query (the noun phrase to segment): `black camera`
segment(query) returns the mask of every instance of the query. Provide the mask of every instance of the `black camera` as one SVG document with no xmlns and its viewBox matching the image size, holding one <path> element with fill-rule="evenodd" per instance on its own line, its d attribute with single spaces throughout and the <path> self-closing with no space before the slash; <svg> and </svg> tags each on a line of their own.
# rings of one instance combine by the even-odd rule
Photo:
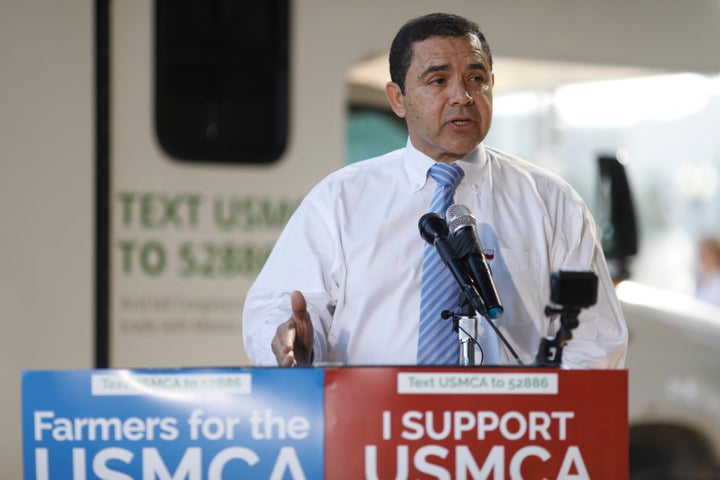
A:
<svg viewBox="0 0 720 480">
<path fill-rule="evenodd" d="M 554 304 L 572 308 L 586 308 L 595 304 L 597 300 L 598 278 L 594 272 L 590 271 L 561 271 L 552 272 L 550 280 L 551 292 L 551 300 Z"/>
<path fill-rule="evenodd" d="M 572 338 L 572 330 L 578 327 L 579 323 L 578 316 L 581 309 L 594 305 L 597 301 L 598 279 L 597 275 L 591 271 L 561 271 L 552 272 L 550 279 L 551 291 L 551 302 L 562 307 L 558 308 L 546 306 L 545 311 L 546 316 L 560 315 L 560 326 L 554 337 L 542 337 L 534 365 L 544 367 L 561 367 L 562 350 L 567 342 Z"/>
</svg>

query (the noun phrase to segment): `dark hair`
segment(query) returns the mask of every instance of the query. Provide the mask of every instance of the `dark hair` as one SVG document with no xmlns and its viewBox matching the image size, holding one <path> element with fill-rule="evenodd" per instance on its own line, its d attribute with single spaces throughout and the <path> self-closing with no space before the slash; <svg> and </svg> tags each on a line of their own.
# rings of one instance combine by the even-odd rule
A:
<svg viewBox="0 0 720 480">
<path fill-rule="evenodd" d="M 458 37 L 470 35 L 476 35 L 481 43 L 482 49 L 487 55 L 492 69 L 492 55 L 490 47 L 484 35 L 476 23 L 457 15 L 442 13 L 432 13 L 408 21 L 397 33 L 392 43 L 390 51 L 389 58 L 391 80 L 399 85 L 401 92 L 405 94 L 405 78 L 412 60 L 412 45 L 416 42 L 422 41 L 432 36 L 449 37 Z"/>
</svg>

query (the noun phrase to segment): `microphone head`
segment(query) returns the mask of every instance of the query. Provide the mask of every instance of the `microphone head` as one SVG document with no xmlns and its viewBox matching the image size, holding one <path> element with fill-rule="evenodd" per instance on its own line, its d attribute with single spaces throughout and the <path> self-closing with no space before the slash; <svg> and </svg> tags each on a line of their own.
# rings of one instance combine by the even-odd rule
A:
<svg viewBox="0 0 720 480">
<path fill-rule="evenodd" d="M 437 239 L 447 237 L 449 233 L 449 230 L 446 222 L 437 214 L 433 212 L 425 213 L 419 220 L 418 225 L 421 237 L 429 244 L 434 245 Z"/>
<path fill-rule="evenodd" d="M 447 210 L 446 215 L 449 231 L 454 234 L 461 228 L 469 226 L 476 228 L 477 224 L 476 217 L 471 212 L 467 206 L 459 204 L 453 204 Z"/>
</svg>

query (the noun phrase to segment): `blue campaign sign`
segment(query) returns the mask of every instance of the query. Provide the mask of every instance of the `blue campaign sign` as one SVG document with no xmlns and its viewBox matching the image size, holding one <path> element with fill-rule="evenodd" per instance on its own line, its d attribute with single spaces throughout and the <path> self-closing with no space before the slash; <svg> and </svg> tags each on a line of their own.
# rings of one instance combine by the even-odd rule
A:
<svg viewBox="0 0 720 480">
<path fill-rule="evenodd" d="M 324 379 L 322 369 L 263 369 L 107 370 L 65 371 L 25 371 L 22 378 L 23 451 L 25 479 L 48 480 L 128 480 L 132 479 L 185 480 L 215 480 L 241 478 L 284 480 L 289 479 L 318 479 L 324 477 Z"/>
</svg>

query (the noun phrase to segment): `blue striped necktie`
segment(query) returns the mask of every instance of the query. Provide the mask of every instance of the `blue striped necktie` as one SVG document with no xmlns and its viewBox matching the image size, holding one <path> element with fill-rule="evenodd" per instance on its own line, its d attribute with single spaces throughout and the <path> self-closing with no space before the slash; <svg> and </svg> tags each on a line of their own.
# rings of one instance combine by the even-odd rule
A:
<svg viewBox="0 0 720 480">
<path fill-rule="evenodd" d="M 458 365 L 459 351 L 457 334 L 453 332 L 451 321 L 440 318 L 442 310 L 453 310 L 458 304 L 460 290 L 449 271 L 440 258 L 434 246 L 426 243 L 423 257 L 420 310 L 420 318 L 417 361 L 419 365 Z M 455 164 L 436 163 L 429 170 L 429 175 L 438 183 L 429 209 L 445 219 L 446 210 L 453 204 L 455 189 L 464 175 L 462 168 Z"/>
</svg>

